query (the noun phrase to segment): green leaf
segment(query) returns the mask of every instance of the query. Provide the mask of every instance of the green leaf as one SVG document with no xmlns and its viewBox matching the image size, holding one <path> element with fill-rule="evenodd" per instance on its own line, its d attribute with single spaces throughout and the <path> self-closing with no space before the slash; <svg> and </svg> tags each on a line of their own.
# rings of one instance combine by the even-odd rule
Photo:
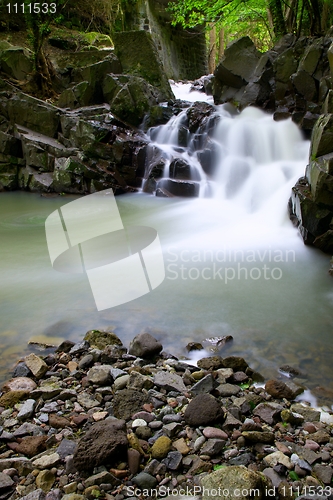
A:
<svg viewBox="0 0 333 500">
<path fill-rule="evenodd" d="M 290 479 L 292 479 L 294 481 L 299 480 L 299 477 L 296 472 L 292 471 L 290 471 L 289 474 Z"/>
<path fill-rule="evenodd" d="M 226 467 L 225 465 L 221 465 L 217 464 L 218 465 L 214 465 L 213 469 L 214 471 L 219 470 Z"/>
</svg>

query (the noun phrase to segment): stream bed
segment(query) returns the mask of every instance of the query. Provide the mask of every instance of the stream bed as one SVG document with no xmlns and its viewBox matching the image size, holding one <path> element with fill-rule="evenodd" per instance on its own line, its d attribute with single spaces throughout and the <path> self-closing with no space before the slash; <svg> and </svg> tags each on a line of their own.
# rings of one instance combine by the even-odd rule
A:
<svg viewBox="0 0 333 500">
<path fill-rule="evenodd" d="M 306 247 L 288 218 L 287 205 L 291 188 L 304 173 L 309 146 L 292 123 L 274 123 L 271 117 L 251 109 L 241 118 L 228 118 L 219 124 L 214 139 L 221 149 L 217 174 L 212 181 L 201 177 L 201 185 L 211 182 L 210 196 L 189 199 L 158 197 L 142 193 L 133 193 L 117 197 L 117 203 L 124 226 L 151 226 L 157 230 L 164 255 L 165 279 L 155 290 L 131 302 L 98 312 L 85 274 L 80 275 L 59 273 L 52 268 L 47 249 L 44 224 L 47 217 L 64 204 L 76 200 L 75 196 L 42 195 L 23 192 L 0 193 L 0 351 L 0 377 L 2 381 L 8 377 L 15 362 L 31 350 L 28 341 L 57 344 L 66 339 L 79 342 L 89 329 L 112 328 L 126 345 L 140 331 L 147 329 L 162 342 L 165 349 L 176 355 L 186 355 L 185 344 L 207 340 L 207 352 L 212 352 L 216 337 L 232 335 L 234 340 L 225 346 L 220 355 L 242 355 L 252 367 L 267 377 L 277 377 L 280 366 L 289 365 L 299 370 L 301 380 L 322 403 L 333 404 L 332 358 L 333 304 L 332 278 L 328 275 L 329 257 L 310 247 Z M 167 156 L 177 145 L 158 143 Z M 186 158 L 195 157 L 195 152 L 184 151 Z"/>
</svg>

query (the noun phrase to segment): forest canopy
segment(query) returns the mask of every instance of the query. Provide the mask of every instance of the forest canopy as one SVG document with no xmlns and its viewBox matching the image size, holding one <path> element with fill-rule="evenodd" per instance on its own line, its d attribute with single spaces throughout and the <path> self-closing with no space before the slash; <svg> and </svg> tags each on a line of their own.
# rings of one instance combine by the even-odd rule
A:
<svg viewBox="0 0 333 500">
<path fill-rule="evenodd" d="M 219 32 L 223 30 L 223 37 L 227 42 L 240 36 L 249 35 L 255 42 L 259 49 L 266 49 L 282 36 L 288 33 L 292 33 L 298 36 L 307 35 L 313 36 L 325 33 L 333 23 L 333 9 L 332 0 L 176 0 L 169 2 L 168 8 L 172 16 L 174 26 L 179 24 L 186 28 L 192 28 L 196 26 L 205 26 L 208 30 L 214 27 Z"/>
</svg>

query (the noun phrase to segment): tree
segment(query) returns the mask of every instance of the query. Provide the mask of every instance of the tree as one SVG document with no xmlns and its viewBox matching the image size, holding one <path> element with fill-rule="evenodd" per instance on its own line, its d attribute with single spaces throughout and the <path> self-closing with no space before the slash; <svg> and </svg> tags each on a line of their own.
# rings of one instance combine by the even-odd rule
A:
<svg viewBox="0 0 333 500">
<path fill-rule="evenodd" d="M 206 0 L 173 0 L 168 7 L 172 15 L 174 25 L 181 24 L 184 28 L 202 25 L 208 28 L 213 24 L 224 27 L 225 31 L 224 37 L 228 43 L 228 38 L 233 39 L 246 34 L 251 37 L 259 48 L 265 48 L 264 45 L 277 40 L 286 33 L 293 33 L 297 35 L 319 35 L 325 33 L 333 22 L 333 0 Z"/>
</svg>

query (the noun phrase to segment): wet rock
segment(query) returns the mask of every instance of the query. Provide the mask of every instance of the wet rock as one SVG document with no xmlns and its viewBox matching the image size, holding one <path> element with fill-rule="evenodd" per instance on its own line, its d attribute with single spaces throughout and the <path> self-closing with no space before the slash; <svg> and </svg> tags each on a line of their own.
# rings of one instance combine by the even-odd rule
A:
<svg viewBox="0 0 333 500">
<path fill-rule="evenodd" d="M 263 498 L 264 490 L 266 483 L 262 476 L 258 473 L 248 470 L 243 466 L 230 466 L 218 470 L 212 473 L 207 475 L 201 480 L 201 484 L 205 489 L 202 496 L 203 500 L 207 500 L 212 499 L 217 500 L 222 497 L 218 494 L 219 489 L 229 491 L 228 498 L 233 499 L 238 498 L 241 500 L 249 500 L 251 497 L 251 491 L 258 490 L 258 498 Z M 217 493 L 212 495 L 207 492 L 215 492 Z"/>
<path fill-rule="evenodd" d="M 115 395 L 113 402 L 114 415 L 118 418 L 128 419 L 137 412 L 142 410 L 144 404 L 149 402 L 149 396 L 138 391 L 133 389 L 125 389 L 118 391 Z"/>
<path fill-rule="evenodd" d="M 13 377 L 27 377 L 32 374 L 31 373 L 31 372 L 24 362 L 21 362 L 17 364 L 13 372 Z"/>
<path fill-rule="evenodd" d="M 97 330 L 92 330 L 87 332 L 84 338 L 90 345 L 92 347 L 102 350 L 109 345 L 114 345 L 121 346 L 123 345 L 121 341 L 115 333 Z"/>
<path fill-rule="evenodd" d="M 200 189 L 200 183 L 193 181 L 189 181 L 170 179 L 164 179 L 159 181 L 157 185 L 156 195 L 158 195 L 158 190 L 162 191 L 162 195 L 169 197 L 175 196 L 184 197 L 198 197 Z"/>
<path fill-rule="evenodd" d="M 147 358 L 158 355 L 162 351 L 162 347 L 161 343 L 148 333 L 140 333 L 131 341 L 128 352 L 132 355 L 143 358 Z"/>
<path fill-rule="evenodd" d="M 230 368 L 234 370 L 234 372 L 241 371 L 245 372 L 248 367 L 248 365 L 244 358 L 235 356 L 231 356 L 223 359 L 223 367 L 226 368 Z"/>
<path fill-rule="evenodd" d="M 190 402 L 185 411 L 184 418 L 187 424 L 191 425 L 195 427 L 202 425 L 208 425 L 222 420 L 224 415 L 222 408 L 217 399 L 210 395 L 205 394 L 197 396 Z"/>
<path fill-rule="evenodd" d="M 126 458 L 127 450 L 127 438 L 125 430 L 125 421 L 121 420 L 114 419 L 95 423 L 89 430 L 83 438 L 79 442 L 74 455 L 74 465 L 79 470 L 91 470 L 95 467 L 101 465 L 111 465 L 123 457 Z"/>
<path fill-rule="evenodd" d="M 219 370 L 217 369 L 224 367 L 223 360 L 220 356 L 212 356 L 210 357 L 200 359 L 197 363 L 198 367 L 204 370 Z"/>
<path fill-rule="evenodd" d="M 291 400 L 295 399 L 297 395 L 301 394 L 305 390 L 291 382 L 284 383 L 284 382 L 277 380 L 270 380 L 266 382 L 265 387 L 266 390 L 269 394 L 278 399 L 282 399 L 285 398 Z"/>
</svg>

